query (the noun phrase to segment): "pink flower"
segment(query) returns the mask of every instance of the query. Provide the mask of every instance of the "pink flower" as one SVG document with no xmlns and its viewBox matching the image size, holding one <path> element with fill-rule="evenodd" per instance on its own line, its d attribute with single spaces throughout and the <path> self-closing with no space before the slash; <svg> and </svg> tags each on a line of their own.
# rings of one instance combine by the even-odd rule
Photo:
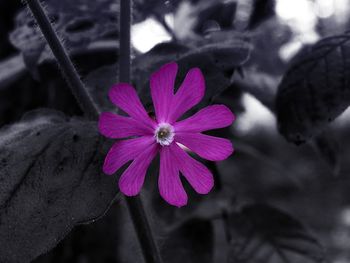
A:
<svg viewBox="0 0 350 263">
<path fill-rule="evenodd" d="M 180 207 L 187 204 L 187 196 L 180 179 L 180 171 L 197 193 L 206 195 L 212 188 L 214 183 L 212 174 L 203 164 L 194 159 L 179 146 L 184 145 L 202 158 L 212 161 L 224 160 L 232 154 L 233 148 L 229 140 L 203 134 L 204 131 L 226 127 L 232 124 L 235 115 L 224 105 L 212 105 L 201 110 L 194 115 L 184 120 L 178 120 L 182 115 L 201 101 L 205 92 L 205 81 L 200 69 L 194 68 L 189 71 L 178 91 L 174 95 L 174 85 L 178 67 L 176 63 L 169 63 L 153 74 L 150 79 L 151 93 L 155 111 L 156 120 L 152 119 L 147 113 L 140 100 L 134 88 L 129 84 L 121 83 L 112 87 L 109 93 L 110 100 L 118 107 L 129 115 L 128 117 L 106 112 L 101 114 L 99 121 L 99 131 L 106 137 L 117 139 L 132 137 L 126 140 L 120 140 L 115 143 L 107 154 L 103 168 L 104 173 L 113 174 L 125 164 L 132 161 L 128 168 L 124 171 L 119 180 L 119 188 L 126 196 L 134 196 L 139 193 L 143 184 L 148 167 L 159 151 L 160 155 L 160 169 L 158 182 L 160 194 L 169 204 Z"/>
</svg>

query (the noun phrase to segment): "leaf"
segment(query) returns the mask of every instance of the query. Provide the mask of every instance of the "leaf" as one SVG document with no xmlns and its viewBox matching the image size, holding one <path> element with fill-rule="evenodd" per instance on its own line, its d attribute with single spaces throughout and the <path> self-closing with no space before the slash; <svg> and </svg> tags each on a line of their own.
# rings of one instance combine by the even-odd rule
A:
<svg viewBox="0 0 350 263">
<path fill-rule="evenodd" d="M 101 168 L 107 145 L 99 135 L 95 123 L 72 118 L 71 120 L 56 111 L 35 111 L 24 117 L 22 121 L 13 125 L 3 128 L 0 133 L 0 245 L 1 249 L 0 262 L 28 262 L 52 248 L 77 224 L 86 223 L 96 220 L 104 214 L 116 196 L 118 189 L 114 178 L 101 174 Z"/>
<path fill-rule="evenodd" d="M 137 74 L 146 74 L 153 71 L 161 66 L 168 61 L 177 60 L 184 54 L 190 51 L 190 47 L 174 42 L 166 42 L 158 44 L 146 53 L 136 57 L 133 62 L 134 77 L 138 78 L 140 76 Z M 145 77 L 140 77 L 143 78 Z"/>
<path fill-rule="evenodd" d="M 327 124 L 336 118 L 349 106 L 350 100 L 350 91 L 349 87 L 350 81 L 350 35 L 344 34 L 323 39 L 307 50 L 305 50 L 297 56 L 284 77 L 279 87 L 276 102 L 277 116 L 280 133 L 289 141 L 299 143 L 305 142 L 313 136 L 319 134 Z"/>
<path fill-rule="evenodd" d="M 248 60 L 251 48 L 251 46 L 246 42 L 242 40 L 237 40 L 237 42 L 232 42 L 220 44 L 212 44 L 204 46 L 196 50 L 187 53 L 180 57 L 177 61 L 181 70 L 179 72 L 178 79 L 183 79 L 188 70 L 194 67 L 199 67 L 202 71 L 206 81 L 206 92 L 202 105 L 198 105 L 199 108 L 207 104 L 217 95 L 218 95 L 231 85 L 231 78 L 236 68 L 240 67 Z"/>
<path fill-rule="evenodd" d="M 105 38 L 118 36 L 117 22 L 119 7 L 113 0 L 98 0 L 92 2 L 88 0 L 78 0 L 74 1 L 64 0 L 59 1 L 51 0 L 45 1 L 46 7 L 46 12 L 59 35 L 63 39 L 65 44 L 72 50 L 86 48 L 91 42 Z M 33 19 L 28 10 L 24 9 L 16 16 L 16 26 L 14 30 L 10 35 L 10 40 L 13 45 L 22 52 L 26 66 L 30 69 L 36 66 L 40 59 L 43 55 L 50 56 L 50 52 L 40 31 Z"/>
<path fill-rule="evenodd" d="M 206 82 L 206 91 L 204 99 L 201 104 L 197 105 L 195 109 L 201 108 L 206 105 L 231 85 L 231 78 L 233 73 L 236 68 L 245 63 L 249 56 L 251 46 L 246 42 L 242 40 L 236 40 L 229 43 L 220 45 L 210 44 L 196 50 L 192 50 L 186 46 L 174 43 L 163 43 L 156 46 L 148 52 L 135 58 L 133 62 L 133 84 L 138 91 L 147 109 L 152 111 L 152 103 L 149 86 L 149 79 L 151 74 L 157 70 L 163 65 L 172 61 L 176 61 L 179 66 L 179 70 L 175 86 L 177 89 L 190 68 L 199 67 L 203 72 Z M 116 72 L 117 65 L 111 65 L 99 69 L 90 73 L 85 80 L 97 103 L 104 109 L 110 109 L 111 103 L 107 101 L 106 94 L 116 79 Z"/>
<path fill-rule="evenodd" d="M 159 67 L 162 66 L 164 62 L 164 58 L 168 57 L 170 59 L 176 60 L 180 54 L 188 51 L 189 47 L 174 43 L 160 43 L 150 51 L 142 55 L 135 58 L 133 62 L 133 78 L 136 79 L 134 82 L 136 88 L 140 89 L 139 85 L 144 84 L 144 79 L 148 80 L 149 78 L 148 72 L 154 72 L 151 70 L 155 70 Z M 86 83 L 89 90 L 98 106 L 104 111 L 115 110 L 115 106 L 110 102 L 107 95 L 109 90 L 113 84 L 117 83 L 118 64 L 111 64 L 113 65 L 104 66 L 89 73 L 86 77 L 84 82 Z M 150 102 L 150 97 L 147 101 Z"/>
<path fill-rule="evenodd" d="M 231 247 L 229 255 L 229 262 L 236 263 L 254 263 L 261 262 L 278 263 L 283 262 L 287 263 L 326 262 L 325 255 L 322 247 L 315 238 L 310 235 L 307 230 L 299 221 L 288 214 L 270 206 L 261 204 L 245 206 L 239 213 L 231 214 L 229 223 L 231 231 Z"/>
<path fill-rule="evenodd" d="M 206 81 L 206 91 L 204 99 L 201 104 L 196 107 L 196 109 L 203 107 L 203 105 L 207 105 L 216 95 L 218 95 L 231 85 L 231 78 L 235 69 L 239 67 L 245 63 L 249 57 L 251 47 L 249 43 L 244 40 L 238 39 L 227 43 L 217 44 L 208 44 L 196 49 L 185 52 L 185 49 L 182 45 L 177 48 L 168 49 L 169 52 L 164 52 L 159 54 L 159 46 L 149 52 L 153 55 L 147 54 L 140 57 L 135 64 L 136 69 L 141 60 L 150 65 L 142 70 L 136 70 L 137 74 L 133 75 L 137 77 L 136 82 L 136 87 L 142 87 L 140 91 L 142 97 L 146 98 L 147 105 L 150 106 L 151 102 L 148 82 L 150 74 L 158 69 L 160 65 L 168 63 L 175 60 L 179 66 L 179 71 L 177 77 L 176 87 L 179 87 L 180 83 L 184 78 L 189 69 L 196 67 L 200 68 L 202 71 Z M 156 63 L 152 63 L 152 57 L 156 57 Z M 165 43 L 161 47 L 164 50 Z"/>
</svg>

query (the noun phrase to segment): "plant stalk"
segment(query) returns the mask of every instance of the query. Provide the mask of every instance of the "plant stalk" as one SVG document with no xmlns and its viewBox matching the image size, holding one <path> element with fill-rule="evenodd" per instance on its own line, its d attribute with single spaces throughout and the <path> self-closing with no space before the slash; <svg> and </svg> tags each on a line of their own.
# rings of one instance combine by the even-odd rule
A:
<svg viewBox="0 0 350 263">
<path fill-rule="evenodd" d="M 68 55 L 51 24 L 39 0 L 27 0 L 26 2 L 52 51 L 57 62 L 73 93 L 83 112 L 93 119 L 97 119 L 99 115 L 99 110 L 90 96 L 71 60 Z M 154 238 L 151 229 L 149 222 L 140 197 L 134 197 L 132 198 L 126 198 L 127 204 L 140 244 L 146 263 L 162 263 L 161 258 Z M 130 45 L 131 11 L 131 0 L 120 0 L 121 9 L 120 14 L 120 64 L 119 81 L 130 83 L 131 70 Z"/>
<path fill-rule="evenodd" d="M 131 43 L 130 45 L 131 39 L 131 0 L 120 0 L 120 10 L 119 33 L 120 37 L 119 44 L 119 82 L 130 83 L 131 77 Z"/>
<path fill-rule="evenodd" d="M 154 238 L 152 232 L 147 216 L 143 206 L 140 195 L 135 197 L 126 197 L 126 201 L 140 244 L 143 253 L 144 259 L 146 263 L 161 263 L 161 257 Z M 132 0 L 120 0 L 120 40 L 119 69 L 119 82 L 130 83 L 131 77 L 131 36 L 130 32 L 131 26 L 131 8 Z"/>
<path fill-rule="evenodd" d="M 48 18 L 39 0 L 27 0 L 26 2 L 43 34 L 53 53 L 63 74 L 67 81 L 71 89 L 73 94 L 84 113 L 88 115 L 91 119 L 97 119 L 99 115 L 99 112 L 97 107 L 87 91 L 80 77 L 67 53 L 59 39 Z"/>
</svg>

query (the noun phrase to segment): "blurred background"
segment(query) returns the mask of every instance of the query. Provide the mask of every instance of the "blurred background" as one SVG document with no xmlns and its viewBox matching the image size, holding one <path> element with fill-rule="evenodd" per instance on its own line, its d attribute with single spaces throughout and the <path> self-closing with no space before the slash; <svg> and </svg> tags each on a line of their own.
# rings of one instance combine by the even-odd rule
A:
<svg viewBox="0 0 350 263">
<path fill-rule="evenodd" d="M 147 58 L 152 62 L 163 56 L 184 50 L 196 50 L 209 43 L 217 43 L 230 40 L 235 46 L 242 42 L 249 44 L 250 58 L 234 73 L 224 72 L 225 81 L 229 81 L 229 87 L 211 98 L 210 102 L 219 102 L 230 106 L 237 118 L 233 126 L 220 134 L 232 138 L 236 151 L 232 158 L 211 167 L 218 173 L 215 193 L 199 201 L 199 197 L 194 197 L 189 206 L 180 212 L 157 203 L 151 197 L 149 213 L 156 223 L 160 220 L 170 225 L 186 218 L 210 218 L 216 228 L 216 215 L 228 210 L 235 211 L 247 204 L 256 202 L 272 205 L 287 212 L 307 227 L 324 247 L 332 263 L 350 263 L 350 140 L 348 135 L 350 130 L 350 111 L 346 111 L 332 123 L 325 133 L 327 143 L 313 142 L 297 146 L 286 141 L 278 132 L 274 106 L 274 99 L 280 82 L 289 65 L 295 56 L 324 37 L 343 33 L 350 29 L 350 0 L 192 0 L 134 0 L 132 35 L 134 73 L 147 67 Z M 23 114 L 31 110 L 44 107 L 59 110 L 71 116 L 82 114 L 65 82 L 60 75 L 56 65 L 35 24 L 20 1 L 0 0 L 0 126 L 18 121 Z M 98 0 L 60 1 L 46 0 L 45 5 L 51 19 L 69 51 L 77 68 L 102 107 L 110 107 L 103 96 L 117 77 L 114 70 L 118 59 L 118 1 Z M 122 201 L 118 201 L 103 219 L 95 223 L 77 227 L 53 250 L 34 261 L 38 263 L 51 262 L 142 262 L 139 249 Z M 201 243 L 207 232 L 205 225 L 196 232 L 186 232 L 185 237 L 196 253 L 201 254 L 205 248 L 194 246 L 195 241 Z M 152 191 L 153 181 L 146 184 L 145 197 Z M 175 242 L 170 245 L 182 252 L 185 243 L 179 244 Z M 224 262 L 219 253 L 214 249 L 215 262 Z M 294 263 L 311 261 L 304 259 L 289 261 Z M 134 82 L 138 83 L 145 80 L 138 80 L 139 75 L 135 74 Z M 165 237 L 157 233 L 161 244 Z M 181 262 L 174 258 L 164 262 Z M 250 262 L 284 262 L 272 260 Z M 183 262 L 197 262 L 195 258 Z"/>
</svg>

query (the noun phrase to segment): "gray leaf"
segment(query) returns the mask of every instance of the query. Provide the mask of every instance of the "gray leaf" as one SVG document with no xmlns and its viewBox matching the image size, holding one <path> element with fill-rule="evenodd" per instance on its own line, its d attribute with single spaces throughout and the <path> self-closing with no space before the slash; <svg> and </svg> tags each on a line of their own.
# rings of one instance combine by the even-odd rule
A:
<svg viewBox="0 0 350 263">
<path fill-rule="evenodd" d="M 231 246 L 229 254 L 229 263 L 258 263 L 262 262 L 277 263 L 296 263 L 317 262 L 315 263 L 327 262 L 324 249 L 319 243 L 299 221 L 286 213 L 268 205 L 263 204 L 247 205 L 238 213 L 232 213 L 229 220 L 231 240 Z"/>
<path fill-rule="evenodd" d="M 28 262 L 55 246 L 75 225 L 93 221 L 104 214 L 117 194 L 118 189 L 115 178 L 104 175 L 101 171 L 103 159 L 108 146 L 97 132 L 96 123 L 75 119 L 69 119 L 57 112 L 40 110 L 25 116 L 19 123 L 3 128 L 0 133 L 0 262 Z"/>
<path fill-rule="evenodd" d="M 276 99 L 276 106 L 279 129 L 283 136 L 288 140 L 297 143 L 301 143 L 320 133 L 327 123 L 332 121 L 336 118 L 349 106 L 350 98 L 350 35 L 346 34 L 323 39 L 310 48 L 305 50 L 298 55 L 281 82 Z"/>
</svg>

